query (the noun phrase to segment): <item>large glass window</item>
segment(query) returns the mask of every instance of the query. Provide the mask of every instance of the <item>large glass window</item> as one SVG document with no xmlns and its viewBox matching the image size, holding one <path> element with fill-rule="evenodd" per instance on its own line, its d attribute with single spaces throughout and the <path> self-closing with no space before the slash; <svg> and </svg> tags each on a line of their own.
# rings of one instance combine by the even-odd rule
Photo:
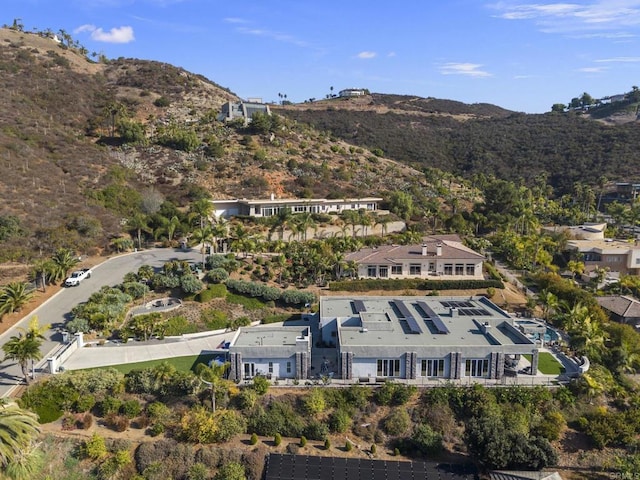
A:
<svg viewBox="0 0 640 480">
<path fill-rule="evenodd" d="M 410 269 L 409 271 L 410 275 L 420 275 L 421 273 L 421 264 L 410 264 Z"/>
<path fill-rule="evenodd" d="M 445 264 L 444 267 L 444 274 L 447 275 L 453 275 L 453 265 L 451 264 Z"/>
<path fill-rule="evenodd" d="M 375 278 L 377 274 L 377 266 L 373 265 L 375 266 L 368 266 L 367 271 L 367 276 L 370 277 Z"/>
<path fill-rule="evenodd" d="M 467 359 L 466 362 L 465 375 L 471 377 L 482 377 L 486 376 L 488 372 L 488 368 L 489 364 L 488 359 Z"/>
<path fill-rule="evenodd" d="M 469 275 L 475 275 L 475 265 L 473 264 L 467 264 L 466 267 L 466 274 Z"/>
<path fill-rule="evenodd" d="M 381 278 L 387 278 L 388 276 L 388 266 L 384 265 L 380 265 L 378 269 L 378 276 Z"/>
<path fill-rule="evenodd" d="M 244 377 L 247 378 L 253 378 L 255 375 L 255 364 L 253 363 L 244 363 Z"/>
<path fill-rule="evenodd" d="M 400 359 L 378 359 L 377 362 L 377 376 L 382 377 L 400 377 Z"/>
<path fill-rule="evenodd" d="M 392 265 L 391 269 L 391 273 L 394 275 L 402 275 L 402 265 Z"/>
<path fill-rule="evenodd" d="M 455 274 L 460 276 L 463 275 L 464 275 L 464 265 L 462 264 L 456 264 L 455 267 Z"/>
<path fill-rule="evenodd" d="M 422 376 L 429 377 L 444 377 L 444 359 L 425 359 L 421 361 L 421 372 Z"/>
</svg>

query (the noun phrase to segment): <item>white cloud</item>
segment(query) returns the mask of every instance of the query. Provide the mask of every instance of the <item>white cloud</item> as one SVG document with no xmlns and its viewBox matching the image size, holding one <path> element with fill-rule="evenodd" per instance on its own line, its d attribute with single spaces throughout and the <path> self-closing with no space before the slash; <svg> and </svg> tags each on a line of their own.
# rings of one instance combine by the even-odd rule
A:
<svg viewBox="0 0 640 480">
<path fill-rule="evenodd" d="M 586 2 L 565 3 L 561 2 L 551 3 L 522 3 L 516 4 L 503 2 L 488 6 L 499 11 L 498 17 L 508 20 L 527 20 L 532 21 L 543 31 L 549 33 L 568 33 L 598 31 L 618 32 L 640 27 L 640 0 L 593 0 Z"/>
<path fill-rule="evenodd" d="M 396 52 L 392 51 L 388 53 L 387 56 L 388 57 L 394 57 L 396 56 Z"/>
<path fill-rule="evenodd" d="M 364 59 L 371 59 L 376 57 L 377 55 L 377 53 L 376 52 L 368 51 L 362 51 L 356 55 L 357 58 Z"/>
<path fill-rule="evenodd" d="M 308 43 L 298 39 L 288 34 L 283 33 L 264 29 L 256 28 L 239 27 L 236 29 L 239 33 L 270 38 L 280 42 L 289 43 L 302 47 L 307 47 Z"/>
<path fill-rule="evenodd" d="M 609 69 L 607 68 L 609 67 L 586 67 L 578 69 L 579 72 L 588 73 L 601 73 Z"/>
<path fill-rule="evenodd" d="M 103 29 L 90 24 L 85 24 L 75 29 L 73 33 L 89 32 L 91 33 L 90 38 L 95 41 L 109 43 L 129 43 L 135 40 L 133 28 L 129 26 L 115 27 L 106 32 Z"/>
<path fill-rule="evenodd" d="M 243 24 L 250 23 L 246 20 L 241 18 L 235 17 L 228 17 L 223 20 L 225 23 L 238 24 Z"/>
<path fill-rule="evenodd" d="M 613 58 L 601 59 L 595 61 L 598 63 L 635 63 L 640 62 L 640 57 L 614 57 Z"/>
<path fill-rule="evenodd" d="M 474 77 L 488 77 L 493 75 L 485 71 L 480 69 L 483 65 L 479 64 L 465 63 L 447 63 L 440 66 L 439 69 L 441 74 L 446 75 L 464 75 Z"/>
</svg>

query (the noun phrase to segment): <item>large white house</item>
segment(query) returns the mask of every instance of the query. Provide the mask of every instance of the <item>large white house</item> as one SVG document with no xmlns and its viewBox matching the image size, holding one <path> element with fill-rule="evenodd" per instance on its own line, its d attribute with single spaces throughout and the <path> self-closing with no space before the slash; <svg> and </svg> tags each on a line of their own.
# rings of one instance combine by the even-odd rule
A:
<svg viewBox="0 0 640 480">
<path fill-rule="evenodd" d="M 358 277 L 363 278 L 397 278 L 468 279 L 479 280 L 483 279 L 483 263 L 485 257 L 462 244 L 461 239 L 456 235 L 426 236 L 421 244 L 413 245 L 389 245 L 372 248 L 365 248 L 347 255 L 345 260 L 357 262 L 358 268 Z"/>
<path fill-rule="evenodd" d="M 346 210 L 358 210 L 377 211 L 379 203 L 384 199 L 376 197 L 336 199 L 276 199 L 273 195 L 267 199 L 246 199 L 212 200 L 215 216 L 227 218 L 235 216 L 267 217 L 277 215 L 281 211 L 286 209 L 293 213 L 320 213 L 329 214 L 334 213 L 338 214 Z"/>
<path fill-rule="evenodd" d="M 339 358 L 340 377 L 345 380 L 376 381 L 393 378 L 406 379 L 447 379 L 478 378 L 499 379 L 504 376 L 505 366 L 515 365 L 522 355 L 531 355 L 531 374 L 537 373 L 539 352 L 536 343 L 519 329 L 513 318 L 483 296 L 455 297 L 377 297 L 373 296 L 355 297 L 330 296 L 320 298 L 320 332 L 322 341 L 336 347 Z"/>
</svg>

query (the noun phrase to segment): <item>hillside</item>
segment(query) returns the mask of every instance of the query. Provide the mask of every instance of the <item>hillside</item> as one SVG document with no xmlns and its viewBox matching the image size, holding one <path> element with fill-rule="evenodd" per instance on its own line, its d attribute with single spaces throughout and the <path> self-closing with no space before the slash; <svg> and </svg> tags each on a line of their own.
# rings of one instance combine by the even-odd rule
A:
<svg viewBox="0 0 640 480">
<path fill-rule="evenodd" d="M 174 208 L 185 209 L 191 200 L 204 194 L 213 198 L 266 197 L 273 193 L 279 197 L 342 196 L 382 195 L 388 191 L 424 186 L 424 176 L 402 164 L 355 147 L 322 132 L 282 118 L 274 120 L 273 131 L 268 134 L 238 125 L 224 125 L 215 119 L 223 103 L 239 97 L 203 77 L 164 63 L 131 59 L 91 61 L 75 45 L 64 45 L 40 35 L 0 28 L 0 87 L 4 93 L 0 98 L 0 171 L 2 178 L 0 193 L 4 201 L 0 225 L 0 242 L 4 245 L 2 259 L 24 259 L 68 245 L 84 253 L 96 253 L 106 246 L 110 238 L 120 235 L 128 218 L 134 216 L 146 196 L 169 200 Z"/>
<path fill-rule="evenodd" d="M 452 101 L 393 95 L 372 94 L 355 100 L 339 98 L 285 107 L 276 110 L 286 116 L 332 134 L 350 143 L 369 148 L 380 148 L 390 157 L 419 168 L 434 167 L 470 178 L 476 173 L 493 174 L 501 178 L 529 183 L 544 175 L 559 194 L 570 192 L 574 182 L 594 183 L 601 174 L 611 179 L 640 179 L 640 159 L 637 154 L 640 144 L 634 105 L 611 105 L 594 110 L 593 118 L 576 112 L 538 115 L 518 113 L 483 104 L 467 105 Z"/>
</svg>

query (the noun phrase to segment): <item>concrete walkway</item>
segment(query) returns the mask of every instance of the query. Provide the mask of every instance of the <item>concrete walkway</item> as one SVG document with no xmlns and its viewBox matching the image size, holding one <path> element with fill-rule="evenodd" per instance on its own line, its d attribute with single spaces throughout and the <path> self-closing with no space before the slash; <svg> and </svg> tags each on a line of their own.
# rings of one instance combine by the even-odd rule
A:
<svg viewBox="0 0 640 480">
<path fill-rule="evenodd" d="M 135 341 L 131 340 L 127 344 L 107 342 L 103 345 L 91 344 L 77 350 L 62 366 L 66 370 L 72 370 L 101 367 L 177 357 L 214 353 L 222 350 L 222 344 L 231 340 L 236 332 L 227 332 L 227 333 L 188 337 L 168 338 L 163 340 Z"/>
</svg>

